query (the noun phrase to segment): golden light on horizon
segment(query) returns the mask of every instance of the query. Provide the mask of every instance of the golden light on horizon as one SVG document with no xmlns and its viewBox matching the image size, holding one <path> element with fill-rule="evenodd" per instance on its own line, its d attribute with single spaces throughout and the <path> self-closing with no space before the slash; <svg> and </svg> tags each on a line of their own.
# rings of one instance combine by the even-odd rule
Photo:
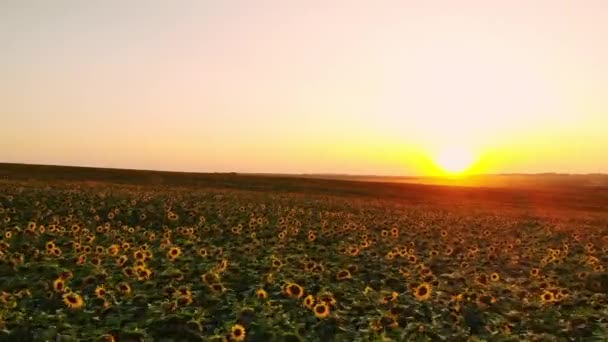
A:
<svg viewBox="0 0 608 342">
<path fill-rule="evenodd" d="M 465 173 L 472 168 L 473 164 L 475 161 L 475 157 L 471 151 L 461 147 L 450 147 L 442 150 L 436 157 L 435 161 L 443 172 L 450 175 L 460 175 Z"/>
</svg>

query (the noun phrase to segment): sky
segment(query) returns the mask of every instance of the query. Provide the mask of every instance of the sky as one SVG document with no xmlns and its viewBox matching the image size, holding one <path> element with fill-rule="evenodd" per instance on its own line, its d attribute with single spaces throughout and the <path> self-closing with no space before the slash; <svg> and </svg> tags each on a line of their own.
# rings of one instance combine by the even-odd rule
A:
<svg viewBox="0 0 608 342">
<path fill-rule="evenodd" d="M 64 1 L 2 0 L 0 10 L 0 162 L 9 162 L 208 172 L 331 173 L 391 175 L 432 175 L 446 168 L 446 159 L 462 165 L 471 173 L 525 173 L 548 172 L 585 173 L 608 172 L 608 2 L 603 0 L 469 1 L 315 1 L 177 1 Z"/>
</svg>

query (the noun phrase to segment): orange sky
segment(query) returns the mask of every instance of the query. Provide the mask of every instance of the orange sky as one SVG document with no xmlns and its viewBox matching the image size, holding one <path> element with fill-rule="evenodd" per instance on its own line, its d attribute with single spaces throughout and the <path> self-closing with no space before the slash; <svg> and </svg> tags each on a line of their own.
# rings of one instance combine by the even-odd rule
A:
<svg viewBox="0 0 608 342">
<path fill-rule="evenodd" d="M 141 1 L 8 1 L 0 2 L 0 133 L 0 161 L 176 170 L 299 173 L 338 173 L 395 175 L 435 175 L 439 161 L 460 150 L 474 159 L 468 172 L 608 172 L 608 18 L 608 1 L 595 1 Z"/>
</svg>

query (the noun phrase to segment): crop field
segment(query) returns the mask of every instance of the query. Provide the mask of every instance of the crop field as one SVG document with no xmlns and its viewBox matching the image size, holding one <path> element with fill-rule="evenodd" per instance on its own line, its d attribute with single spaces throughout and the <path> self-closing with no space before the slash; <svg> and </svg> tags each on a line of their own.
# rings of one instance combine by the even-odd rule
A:
<svg viewBox="0 0 608 342">
<path fill-rule="evenodd" d="M 164 175 L 145 172 L 23 167 L 4 165 L 0 189 L 0 341 L 567 341 L 606 341 L 608 334 L 608 200 L 605 188 L 485 189 L 235 175 Z"/>
</svg>

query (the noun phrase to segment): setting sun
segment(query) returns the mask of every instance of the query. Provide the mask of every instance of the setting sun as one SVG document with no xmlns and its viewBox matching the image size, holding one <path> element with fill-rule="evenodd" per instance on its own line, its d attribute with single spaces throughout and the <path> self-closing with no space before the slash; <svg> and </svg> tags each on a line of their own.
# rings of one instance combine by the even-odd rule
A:
<svg viewBox="0 0 608 342">
<path fill-rule="evenodd" d="M 474 161 L 474 157 L 471 152 L 463 148 L 458 148 L 453 147 L 442 150 L 436 157 L 436 162 L 441 169 L 446 173 L 454 175 L 463 173 L 470 169 Z"/>
</svg>

